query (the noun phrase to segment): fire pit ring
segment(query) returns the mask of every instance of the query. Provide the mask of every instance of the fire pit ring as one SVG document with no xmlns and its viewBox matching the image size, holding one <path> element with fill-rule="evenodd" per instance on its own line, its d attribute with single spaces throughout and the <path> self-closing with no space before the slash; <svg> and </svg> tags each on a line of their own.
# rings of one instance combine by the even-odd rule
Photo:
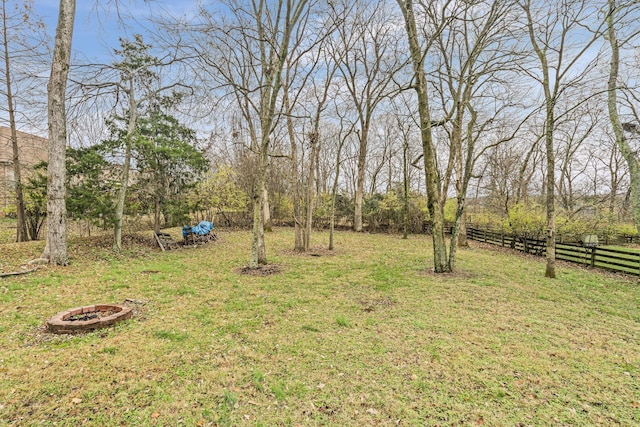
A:
<svg viewBox="0 0 640 427">
<path fill-rule="evenodd" d="M 113 304 L 98 304 L 94 305 L 74 308 L 58 313 L 47 321 L 47 327 L 48 331 L 56 334 L 68 334 L 84 332 L 106 327 L 110 326 L 122 320 L 129 319 L 132 315 L 132 309 L 123 305 Z"/>
</svg>

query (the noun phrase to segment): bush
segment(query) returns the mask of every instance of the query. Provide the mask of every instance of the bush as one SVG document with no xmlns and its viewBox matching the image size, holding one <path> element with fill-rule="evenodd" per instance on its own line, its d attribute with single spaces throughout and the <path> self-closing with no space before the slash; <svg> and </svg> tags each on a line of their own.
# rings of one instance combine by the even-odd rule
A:
<svg viewBox="0 0 640 427">
<path fill-rule="evenodd" d="M 508 215 L 504 222 L 504 230 L 519 237 L 530 239 L 537 239 L 543 237 L 546 224 L 545 211 L 542 206 L 535 204 L 525 205 L 523 202 L 515 205 L 509 210 Z"/>
<path fill-rule="evenodd" d="M 638 236 L 638 231 L 636 227 L 632 224 L 618 224 L 614 226 L 616 230 L 617 233 L 620 234 L 627 236 Z"/>
</svg>

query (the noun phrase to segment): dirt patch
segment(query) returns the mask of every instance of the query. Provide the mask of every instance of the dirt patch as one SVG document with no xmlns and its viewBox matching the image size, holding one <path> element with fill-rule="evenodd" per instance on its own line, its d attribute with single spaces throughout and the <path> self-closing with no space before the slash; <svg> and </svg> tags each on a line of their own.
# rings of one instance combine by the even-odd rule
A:
<svg viewBox="0 0 640 427">
<path fill-rule="evenodd" d="M 242 267 L 236 271 L 240 274 L 255 276 L 268 276 L 278 274 L 282 271 L 279 265 L 273 264 L 269 264 L 267 265 L 260 265 L 256 268 L 252 268 L 248 266 Z"/>
<path fill-rule="evenodd" d="M 138 322 L 144 321 L 148 319 L 149 315 L 149 310 L 153 304 L 151 300 L 142 300 L 127 298 L 123 304 L 131 309 L 133 314 L 132 317 Z"/>
<path fill-rule="evenodd" d="M 284 250 L 280 252 L 284 255 L 292 256 L 311 257 L 317 257 L 334 256 L 339 254 L 341 252 L 338 250 L 330 250 L 326 248 L 318 247 L 310 248 L 308 252 L 303 252 L 290 249 Z"/>
<path fill-rule="evenodd" d="M 397 304 L 398 303 L 394 300 L 385 296 L 384 298 L 372 299 L 361 300 L 357 301 L 363 306 L 363 311 L 368 312 L 372 312 L 380 309 L 389 308 Z"/>
<path fill-rule="evenodd" d="M 418 275 L 425 277 L 432 277 L 452 279 L 469 279 L 477 276 L 476 272 L 473 272 L 457 269 L 453 272 L 445 273 L 436 273 L 433 268 L 424 269 L 418 270 Z"/>
</svg>

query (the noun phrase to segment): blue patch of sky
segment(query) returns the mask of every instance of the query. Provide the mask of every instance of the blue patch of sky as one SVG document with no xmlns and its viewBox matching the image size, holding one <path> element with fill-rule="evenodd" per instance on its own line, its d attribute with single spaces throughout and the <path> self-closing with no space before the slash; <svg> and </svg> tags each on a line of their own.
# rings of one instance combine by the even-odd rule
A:
<svg viewBox="0 0 640 427">
<path fill-rule="evenodd" d="M 153 19 L 160 19 L 164 16 L 189 16 L 197 9 L 198 1 L 194 0 L 183 1 L 159 0 L 78 0 L 76 6 L 76 13 L 72 46 L 74 61 L 85 62 L 111 62 L 113 58 L 113 50 L 120 47 L 119 38 L 129 38 L 134 34 L 138 33 L 144 36 L 154 29 Z M 35 14 L 44 20 L 53 43 L 59 7 L 59 0 L 35 0 Z"/>
</svg>

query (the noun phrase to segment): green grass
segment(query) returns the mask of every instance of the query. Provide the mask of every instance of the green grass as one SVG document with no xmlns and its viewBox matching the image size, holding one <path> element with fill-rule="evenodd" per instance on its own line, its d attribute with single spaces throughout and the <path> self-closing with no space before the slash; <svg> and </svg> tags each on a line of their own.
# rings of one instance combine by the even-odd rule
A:
<svg viewBox="0 0 640 427">
<path fill-rule="evenodd" d="M 341 327 L 349 328 L 351 327 L 351 323 L 350 322 L 344 315 L 341 314 L 336 317 L 336 321 L 337 325 Z"/>
<path fill-rule="evenodd" d="M 402 240 L 396 236 L 338 233 L 335 255 L 324 250 L 328 235 L 314 233 L 314 256 L 294 254 L 292 230 L 278 229 L 266 235 L 269 258 L 278 262 L 281 273 L 263 277 L 237 273 L 248 262 L 250 237 L 248 232 L 222 232 L 218 242 L 194 249 L 161 253 L 130 246 L 124 256 L 111 255 L 106 244 L 78 239 L 71 243 L 72 264 L 64 268 L 50 268 L 0 281 L 0 425 L 115 426 L 192 425 L 331 425 L 444 425 L 638 425 L 640 421 L 640 291 L 638 280 L 561 264 L 557 280 L 544 279 L 544 260 L 475 248 L 459 252 L 459 272 L 442 276 L 430 273 L 430 238 L 423 236 Z M 123 303 L 127 298 L 146 302 L 135 306 L 135 317 L 112 328 L 78 336 L 50 336 L 41 330 L 46 319 L 67 308 L 101 302 Z M 4 261 L 14 266 L 40 254 L 42 242 L 0 245 Z"/>
</svg>

